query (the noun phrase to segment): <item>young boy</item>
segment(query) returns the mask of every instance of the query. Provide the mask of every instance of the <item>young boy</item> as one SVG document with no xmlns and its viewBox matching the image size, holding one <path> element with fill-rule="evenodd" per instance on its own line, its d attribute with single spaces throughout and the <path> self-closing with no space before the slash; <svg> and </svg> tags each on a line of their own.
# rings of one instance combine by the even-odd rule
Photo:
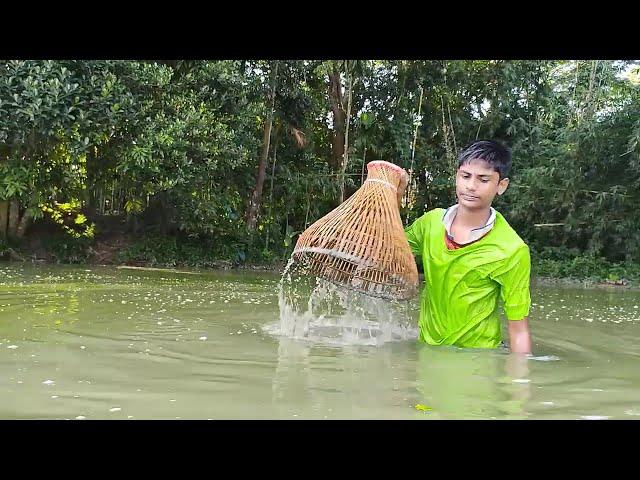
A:
<svg viewBox="0 0 640 480">
<path fill-rule="evenodd" d="M 409 244 L 415 255 L 422 258 L 426 287 L 422 297 L 419 323 L 420 329 L 420 340 L 433 345 L 452 345 L 476 348 L 497 348 L 502 340 L 498 303 L 500 296 L 507 317 L 510 347 L 512 352 L 531 354 L 531 340 L 527 317 L 531 303 L 529 287 L 530 277 L 530 256 L 528 247 L 498 211 L 491 207 L 495 195 L 502 195 L 508 187 L 509 180 L 507 176 L 511 163 L 511 151 L 494 141 L 475 141 L 459 155 L 456 179 L 456 195 L 459 202 L 447 209 L 437 208 L 426 213 L 405 230 Z"/>
</svg>

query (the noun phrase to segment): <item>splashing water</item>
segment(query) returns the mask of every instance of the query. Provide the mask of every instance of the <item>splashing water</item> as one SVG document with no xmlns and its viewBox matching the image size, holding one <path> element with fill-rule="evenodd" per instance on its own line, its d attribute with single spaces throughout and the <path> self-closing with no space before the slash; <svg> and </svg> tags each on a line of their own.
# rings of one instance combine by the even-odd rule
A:
<svg viewBox="0 0 640 480">
<path fill-rule="evenodd" d="M 273 334 L 319 343 L 335 345 L 380 345 L 387 342 L 413 339 L 417 338 L 418 330 L 410 310 L 410 302 L 392 301 L 372 297 L 354 290 L 345 289 L 327 281 L 308 274 L 308 269 L 290 259 L 284 270 L 279 286 L 279 306 L 280 316 L 279 323 L 266 325 L 265 329 Z"/>
</svg>

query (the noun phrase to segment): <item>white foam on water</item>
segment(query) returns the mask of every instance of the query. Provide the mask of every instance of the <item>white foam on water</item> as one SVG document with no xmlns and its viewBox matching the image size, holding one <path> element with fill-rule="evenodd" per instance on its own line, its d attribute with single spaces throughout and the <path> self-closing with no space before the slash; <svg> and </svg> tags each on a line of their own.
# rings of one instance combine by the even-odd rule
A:
<svg viewBox="0 0 640 480">
<path fill-rule="evenodd" d="M 561 359 L 557 356 L 553 355 L 546 355 L 544 356 L 533 356 L 529 357 L 529 360 L 540 361 L 557 361 Z"/>
<path fill-rule="evenodd" d="M 291 258 L 285 269 L 279 285 L 279 303 L 280 321 L 264 325 L 263 329 L 270 334 L 330 345 L 381 345 L 388 342 L 417 339 L 418 329 L 413 316 L 409 314 L 409 302 L 397 302 L 369 296 L 354 290 L 346 289 L 321 279 L 306 275 L 304 271 L 298 272 Z"/>
</svg>

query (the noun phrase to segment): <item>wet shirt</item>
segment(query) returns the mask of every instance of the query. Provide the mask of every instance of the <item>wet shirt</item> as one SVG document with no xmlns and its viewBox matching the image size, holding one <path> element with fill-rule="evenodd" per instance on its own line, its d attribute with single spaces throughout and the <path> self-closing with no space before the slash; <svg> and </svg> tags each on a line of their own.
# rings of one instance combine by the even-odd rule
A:
<svg viewBox="0 0 640 480">
<path fill-rule="evenodd" d="M 444 220 L 447 212 L 443 209 L 435 209 L 426 213 L 405 230 L 410 247 L 415 255 L 421 257 L 425 278 L 425 288 L 422 294 L 419 324 L 420 328 L 420 340 L 433 345 L 444 344 L 477 348 L 496 348 L 502 340 L 498 304 L 502 300 L 505 316 L 510 320 L 521 320 L 528 315 L 531 303 L 529 287 L 530 283 L 530 256 L 528 247 L 498 211 L 492 212 L 493 222 L 478 238 L 460 248 L 448 249 L 446 240 L 447 230 Z"/>
</svg>

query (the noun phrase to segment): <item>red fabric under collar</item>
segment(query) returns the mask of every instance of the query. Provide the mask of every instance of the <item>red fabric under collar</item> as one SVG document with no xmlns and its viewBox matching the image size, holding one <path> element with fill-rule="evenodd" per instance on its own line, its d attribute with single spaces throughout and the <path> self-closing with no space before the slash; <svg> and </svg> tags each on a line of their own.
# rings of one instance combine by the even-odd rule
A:
<svg viewBox="0 0 640 480">
<path fill-rule="evenodd" d="M 444 238 L 445 236 L 445 243 L 447 247 L 449 250 L 453 250 L 461 248 L 463 248 L 476 242 L 483 238 L 484 236 L 466 244 L 460 244 L 456 242 L 451 238 L 450 238 L 445 229 Z"/>
</svg>

